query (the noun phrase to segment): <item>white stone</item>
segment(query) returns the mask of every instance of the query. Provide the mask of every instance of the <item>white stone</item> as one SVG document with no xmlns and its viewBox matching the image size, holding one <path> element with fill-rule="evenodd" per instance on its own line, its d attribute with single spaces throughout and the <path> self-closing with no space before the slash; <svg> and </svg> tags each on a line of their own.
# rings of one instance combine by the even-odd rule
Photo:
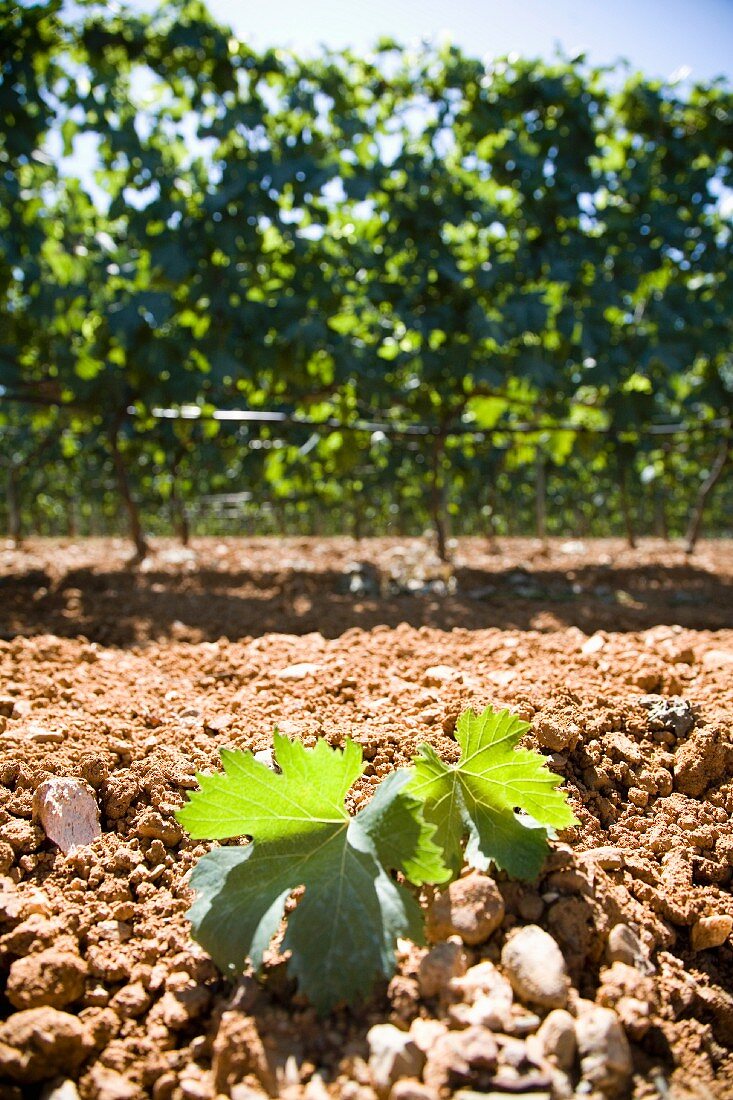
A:
<svg viewBox="0 0 733 1100">
<path fill-rule="evenodd" d="M 330 1096 L 322 1077 L 319 1073 L 315 1073 L 306 1085 L 303 1091 L 303 1100 L 331 1100 Z M 232 1090 L 232 1100 L 234 1100 L 234 1094 Z"/>
<path fill-rule="evenodd" d="M 75 1084 L 72 1080 L 68 1079 L 57 1084 L 50 1086 L 43 1090 L 41 1096 L 41 1100 L 79 1100 L 79 1094 Z"/>
<path fill-rule="evenodd" d="M 469 1026 L 474 1025 L 486 1028 L 496 1032 L 504 1032 L 509 1029 L 512 1016 L 511 1008 L 507 1008 L 506 1002 L 500 997 L 493 995 L 484 995 L 477 998 L 469 1008 L 466 1014 L 466 1021 Z"/>
<path fill-rule="evenodd" d="M 254 754 L 254 760 L 262 764 L 270 770 L 277 773 L 281 773 L 281 769 L 275 760 L 272 747 L 256 751 Z"/>
<path fill-rule="evenodd" d="M 433 686 L 438 687 L 457 679 L 461 679 L 461 672 L 452 666 L 442 665 L 436 665 L 428 668 L 423 675 L 423 684 L 426 686 Z"/>
<path fill-rule="evenodd" d="M 575 1026 L 582 1080 L 607 1095 L 624 1094 L 632 1071 L 632 1060 L 627 1038 L 615 1012 L 611 1009 L 586 1002 L 581 1008 Z"/>
<path fill-rule="evenodd" d="M 62 743 L 65 739 L 65 734 L 61 731 L 56 729 L 52 729 L 38 722 L 29 722 L 25 725 L 20 727 L 17 732 L 17 736 L 23 739 L 39 744 L 45 744 Z"/>
<path fill-rule="evenodd" d="M 490 961 L 483 961 L 469 969 L 464 976 L 451 980 L 451 992 L 471 1007 L 466 1016 L 467 1023 L 487 1027 L 496 1031 L 504 1031 L 512 1015 L 513 992 L 511 984 Z"/>
<path fill-rule="evenodd" d="M 90 1072 L 93 1094 L 106 1100 L 139 1100 L 140 1090 L 127 1076 L 97 1063 Z"/>
<path fill-rule="evenodd" d="M 597 653 L 604 648 L 606 641 L 603 635 L 597 633 L 593 635 L 580 647 L 580 653 L 586 656 L 591 656 Z"/>
<path fill-rule="evenodd" d="M 41 784 L 36 790 L 33 801 L 33 811 L 49 838 L 65 853 L 79 846 L 90 844 L 101 834 L 99 811 L 95 797 L 86 784 L 71 778 L 53 778 Z"/>
<path fill-rule="evenodd" d="M 702 917 L 697 920 L 692 929 L 691 938 L 691 944 L 694 951 L 700 951 L 718 947 L 724 944 L 733 931 L 733 918 L 725 913 Z"/>
<path fill-rule="evenodd" d="M 727 668 L 733 665 L 733 650 L 713 649 L 706 652 L 702 655 L 702 663 L 705 668 L 711 671 L 715 671 Z"/>
<path fill-rule="evenodd" d="M 366 1035 L 370 1050 L 369 1069 L 375 1089 L 382 1095 L 387 1095 L 392 1086 L 399 1077 L 420 1077 L 425 1061 L 425 1055 L 410 1034 L 400 1030 L 392 1024 L 379 1024 L 372 1027 Z"/>
<path fill-rule="evenodd" d="M 541 1052 L 545 1057 L 550 1058 L 563 1070 L 570 1070 L 574 1065 L 576 1050 L 575 1020 L 565 1009 L 555 1009 L 550 1012 L 542 1023 L 535 1038 Z"/>
<path fill-rule="evenodd" d="M 583 541 L 577 540 L 567 540 L 561 544 L 559 548 L 561 553 L 568 555 L 578 555 L 585 554 L 587 549 L 586 545 Z"/>
<path fill-rule="evenodd" d="M 437 1020 L 429 1018 L 416 1017 L 410 1026 L 409 1035 L 423 1053 L 427 1054 L 440 1037 L 446 1034 L 447 1028 L 445 1024 Z"/>
<path fill-rule="evenodd" d="M 230 1096 L 230 1100 L 266 1100 L 269 1094 L 248 1084 L 242 1083 L 238 1083 L 231 1086 Z"/>
<path fill-rule="evenodd" d="M 415 1079 L 409 1078 L 403 1078 L 395 1083 L 389 1095 L 389 1100 L 439 1100 L 438 1094 L 435 1090 Z"/>
<path fill-rule="evenodd" d="M 510 934 L 502 951 L 501 960 L 505 973 L 518 997 L 527 1002 L 549 1008 L 564 1008 L 567 1002 L 570 984 L 563 955 L 554 939 L 539 926 L 527 925 Z"/>
<path fill-rule="evenodd" d="M 303 680 L 314 675 L 320 671 L 320 665 L 313 663 L 303 662 L 291 665 L 276 671 L 275 676 L 281 680 L 287 682 L 294 682 Z"/>
<path fill-rule="evenodd" d="M 517 678 L 517 674 L 508 669 L 506 670 L 492 670 L 487 673 L 487 678 L 492 681 L 495 685 L 500 687 L 507 686 Z"/>
</svg>

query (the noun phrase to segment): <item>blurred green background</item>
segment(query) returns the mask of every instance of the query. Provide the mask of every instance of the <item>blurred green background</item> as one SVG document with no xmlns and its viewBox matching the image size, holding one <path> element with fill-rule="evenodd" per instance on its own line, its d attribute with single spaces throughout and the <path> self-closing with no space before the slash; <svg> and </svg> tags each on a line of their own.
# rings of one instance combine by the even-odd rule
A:
<svg viewBox="0 0 733 1100">
<path fill-rule="evenodd" d="M 91 5 L 0 2 L 0 461 L 6 484 L 0 524 L 16 542 L 26 533 L 84 535 L 128 530 L 143 557 L 148 533 L 412 533 L 431 527 L 443 558 L 450 534 L 657 534 L 696 542 L 705 508 L 709 533 L 732 534 L 733 498 L 729 469 L 733 391 L 731 258 L 733 113 L 730 84 L 723 78 L 661 80 L 585 57 L 480 59 L 449 43 L 407 48 L 389 38 L 367 48 L 286 49 L 253 46 L 216 22 L 201 3 L 175 2 L 147 11 Z"/>
</svg>

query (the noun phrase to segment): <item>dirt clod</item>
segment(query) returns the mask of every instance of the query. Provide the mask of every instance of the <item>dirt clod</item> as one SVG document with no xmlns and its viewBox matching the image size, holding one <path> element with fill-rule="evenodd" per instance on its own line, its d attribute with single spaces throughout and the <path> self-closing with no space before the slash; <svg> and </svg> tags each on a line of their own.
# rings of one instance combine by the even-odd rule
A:
<svg viewBox="0 0 733 1100">
<path fill-rule="evenodd" d="M 505 907 L 502 895 L 492 878 L 478 872 L 472 872 L 452 883 L 444 890 L 438 892 L 429 904 L 426 921 L 426 929 L 429 940 L 436 941 L 454 935 L 460 936 L 466 944 L 473 945 L 485 942 L 501 924 L 504 918 Z"/>
<path fill-rule="evenodd" d="M 16 960 L 10 968 L 6 988 L 6 996 L 17 1009 L 30 1009 L 45 1006 L 63 1008 L 79 1000 L 84 991 L 87 966 L 76 953 L 50 948 Z"/>
<path fill-rule="evenodd" d="M 0 1027 L 0 1074 L 22 1084 L 31 1084 L 46 1080 L 59 1074 L 73 1072 L 80 1066 L 88 1050 L 88 1045 L 84 1026 L 76 1016 L 58 1010 L 52 1007 L 37 1007 L 14 1013 Z"/>
<path fill-rule="evenodd" d="M 451 940 L 438 943 L 427 952 L 419 964 L 418 981 L 420 995 L 425 998 L 430 998 L 446 993 L 452 980 L 465 974 L 467 968 L 466 955 L 459 937 L 452 937 Z"/>
</svg>

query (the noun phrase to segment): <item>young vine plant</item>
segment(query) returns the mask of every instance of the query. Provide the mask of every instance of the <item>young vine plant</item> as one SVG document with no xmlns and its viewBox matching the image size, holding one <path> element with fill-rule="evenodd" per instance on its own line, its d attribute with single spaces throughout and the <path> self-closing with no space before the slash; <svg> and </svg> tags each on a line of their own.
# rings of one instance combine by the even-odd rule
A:
<svg viewBox="0 0 733 1100">
<path fill-rule="evenodd" d="M 347 737 L 341 750 L 322 740 L 310 749 L 275 732 L 274 751 L 279 773 L 256 760 L 251 752 L 222 750 L 223 774 L 197 774 L 200 787 L 176 816 L 193 838 L 218 840 L 247 837 L 247 844 L 215 848 L 199 860 L 190 879 L 196 898 L 189 912 L 193 935 L 226 974 L 240 973 L 248 960 L 257 970 L 285 915 L 286 902 L 299 887 L 305 890 L 288 913 L 282 949 L 289 954 L 288 969 L 312 1004 L 323 1014 L 341 1002 L 352 1003 L 367 993 L 380 977 L 389 978 L 394 971 L 396 942 L 400 936 L 424 943 L 424 921 L 420 906 L 409 886 L 444 885 L 459 875 L 463 862 L 485 872 L 491 865 L 521 879 L 533 879 L 541 869 L 550 836 L 577 822 L 559 786 L 561 778 L 548 770 L 543 755 L 516 747 L 529 725 L 510 713 L 489 707 L 480 714 L 467 709 L 458 720 L 455 734 L 462 752 L 456 765 L 446 765 L 429 746 L 421 746 L 411 768 L 398 769 L 381 782 L 369 804 L 352 817 L 345 806 L 346 795 L 363 770 L 361 746 Z"/>
</svg>

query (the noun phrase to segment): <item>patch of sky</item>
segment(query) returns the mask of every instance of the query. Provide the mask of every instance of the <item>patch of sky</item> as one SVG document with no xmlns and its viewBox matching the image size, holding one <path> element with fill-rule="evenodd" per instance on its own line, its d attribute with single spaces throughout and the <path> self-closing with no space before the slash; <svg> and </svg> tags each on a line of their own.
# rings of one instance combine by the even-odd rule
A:
<svg viewBox="0 0 733 1100">
<path fill-rule="evenodd" d="M 342 0 L 313 0 L 305 7 L 300 0 L 281 0 L 275 11 L 266 5 L 242 4 L 241 0 L 210 0 L 211 9 L 218 19 L 232 25 L 237 35 L 257 48 L 288 45 L 311 55 L 320 51 L 321 42 L 332 48 L 348 46 L 360 53 L 373 49 L 380 36 L 408 43 L 423 39 L 449 39 L 473 56 L 499 57 L 515 50 L 527 56 L 550 58 L 559 46 L 568 57 L 585 52 L 591 64 L 606 64 L 627 56 L 632 67 L 661 78 L 705 80 L 732 71 L 733 4 L 726 0 L 618 0 L 613 4 L 575 0 L 483 0 L 453 0 L 448 7 L 443 0 L 373 0 L 368 4 L 343 4 Z M 399 54 L 389 54 L 399 65 Z"/>
<path fill-rule="evenodd" d="M 722 179 L 716 176 L 711 179 L 708 183 L 708 189 L 718 208 L 718 212 L 723 219 L 733 221 L 733 188 L 725 184 Z"/>
<path fill-rule="evenodd" d="M 330 180 L 322 187 L 321 192 L 324 199 L 329 203 L 335 205 L 339 205 L 345 203 L 347 198 L 343 183 L 341 178 L 337 177 Z"/>
<path fill-rule="evenodd" d="M 155 182 L 143 188 L 125 187 L 122 193 L 126 203 L 135 209 L 142 210 L 146 208 L 160 197 L 160 188 L 158 183 Z"/>
<path fill-rule="evenodd" d="M 303 239 L 312 240 L 318 240 L 322 238 L 325 232 L 325 227 L 322 225 L 314 223 L 303 226 L 299 226 L 297 230 L 297 235 Z"/>
<path fill-rule="evenodd" d="M 215 17 L 232 26 L 237 37 L 257 47 L 289 43 L 308 55 L 322 52 L 321 42 L 334 49 L 347 45 L 363 56 L 384 34 L 407 41 L 450 39 L 472 54 L 487 56 L 487 79 L 492 67 L 488 60 L 514 49 L 513 56 L 568 56 L 587 50 L 589 63 L 606 63 L 626 54 L 634 66 L 678 84 L 731 71 L 731 52 L 721 48 L 733 29 L 733 5 L 726 0 L 697 0 L 693 18 L 688 0 L 619 0 L 613 8 L 582 5 L 573 0 L 518 0 L 508 9 L 497 0 L 487 0 L 478 7 L 473 0 L 454 0 L 448 13 L 438 0 L 395 6 L 392 0 L 376 0 L 368 6 L 346 7 L 334 0 L 314 0 L 306 11 L 294 0 L 282 0 L 276 20 L 271 10 L 244 6 L 234 0 L 211 0 L 210 7 Z M 74 136 L 71 154 L 64 156 L 60 133 L 50 133 L 46 149 L 63 174 L 78 178 L 99 210 L 107 211 L 111 199 L 94 177 L 99 164 L 99 136 L 91 132 Z M 396 122 L 392 133 L 378 137 L 380 159 L 389 166 L 402 154 L 405 128 L 409 139 L 437 120 L 437 107 L 418 96 Z M 221 172 L 214 162 L 217 138 L 200 136 L 203 119 L 192 111 L 179 122 L 166 121 L 166 133 L 182 136 L 189 158 L 199 158 L 210 167 L 210 182 L 216 186 Z M 138 66 L 132 81 L 132 97 L 140 109 L 134 125 L 141 143 L 149 138 L 153 124 L 144 107 L 161 92 L 148 66 Z M 709 187 L 722 218 L 733 218 L 733 190 L 717 179 Z M 447 157 L 454 151 L 454 135 L 445 127 L 434 134 L 433 145 L 438 156 Z M 386 73 L 404 63 L 405 52 L 397 46 L 379 54 L 379 65 Z M 253 151 L 264 151 L 270 143 L 264 131 L 240 128 Z M 274 110 L 280 99 L 277 87 L 261 79 L 255 91 Z M 315 90 L 315 103 L 319 123 L 326 125 L 331 98 Z M 130 9 L 137 13 L 157 10 L 154 0 L 133 0 Z M 64 11 L 71 19 L 92 11 L 65 0 Z M 154 197 L 150 189 L 134 191 L 134 204 L 143 206 Z M 76 77 L 80 94 L 95 94 L 82 72 Z M 247 73 L 241 72 L 243 99 L 250 95 Z M 592 220 L 595 212 L 580 204 L 581 217 Z M 656 32 L 662 16 L 668 32 L 661 38 Z M 99 5 L 100 13 L 122 10 L 111 5 Z M 459 89 L 452 89 L 450 95 L 460 103 Z M 337 191 L 329 202 L 344 201 Z M 548 161 L 545 175 L 551 176 L 554 168 Z M 315 233 L 320 227 L 301 227 Z M 205 113 L 213 116 L 213 103 Z M 446 17 L 452 24 L 446 33 Z"/>
</svg>

